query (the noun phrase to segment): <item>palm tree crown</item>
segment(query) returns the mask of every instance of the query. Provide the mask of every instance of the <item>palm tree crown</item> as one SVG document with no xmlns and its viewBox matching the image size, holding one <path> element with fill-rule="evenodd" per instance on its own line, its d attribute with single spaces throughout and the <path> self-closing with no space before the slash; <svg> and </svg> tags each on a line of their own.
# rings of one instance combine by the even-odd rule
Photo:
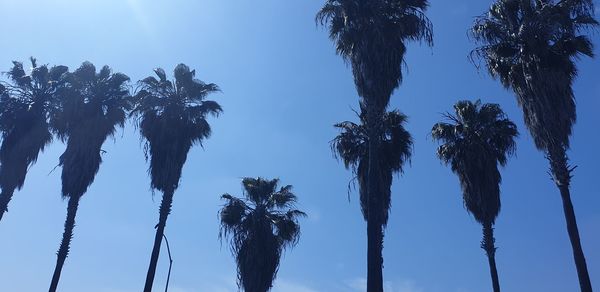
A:
<svg viewBox="0 0 600 292">
<path fill-rule="evenodd" d="M 2 85 L 4 93 L 0 101 L 0 129 L 2 133 L 2 146 L 0 150 L 0 185 L 2 189 L 9 188 L 22 188 L 28 166 L 36 162 L 39 153 L 52 139 L 52 135 L 48 126 L 48 116 L 57 99 L 57 93 L 65 84 L 65 74 L 69 69 L 64 66 L 55 66 L 49 69 L 47 65 L 38 66 L 36 59 L 31 58 L 32 71 L 29 76 L 25 71 L 22 63 L 14 61 L 11 70 L 7 72 L 10 82 Z"/>
<path fill-rule="evenodd" d="M 237 260 L 238 276 L 238 285 L 248 292 L 266 292 L 271 288 L 277 272 L 281 255 L 284 249 L 292 247 L 297 243 L 300 237 L 300 227 L 297 219 L 306 214 L 294 208 L 297 198 L 292 192 L 292 185 L 287 185 L 277 190 L 279 179 L 267 180 L 260 178 L 244 178 L 242 182 L 245 198 L 237 198 L 225 193 L 222 198 L 228 201 L 220 212 L 221 224 L 220 238 L 231 237 L 231 248 Z"/>
<path fill-rule="evenodd" d="M 414 41 L 425 40 L 428 44 L 432 44 L 432 25 L 423 12 L 428 8 L 428 0 L 328 0 L 318 13 L 316 17 L 318 23 L 328 26 L 331 40 L 335 42 L 337 53 L 351 64 L 359 96 L 370 99 L 381 108 L 386 107 L 393 91 L 402 81 L 402 65 L 406 50 L 405 41 L 410 40 Z"/>
<path fill-rule="evenodd" d="M 497 104 L 482 104 L 479 100 L 474 103 L 469 101 L 460 101 L 454 106 L 455 114 L 445 114 L 451 123 L 437 123 L 433 128 L 431 133 L 433 138 L 442 142 L 437 151 L 438 157 L 445 163 L 450 165 L 452 170 L 459 176 L 463 193 L 464 202 L 468 211 L 473 214 L 476 220 L 482 224 L 487 223 L 493 224 L 500 211 L 500 191 L 499 186 L 501 178 L 497 165 L 505 166 L 507 160 L 507 156 L 512 155 L 515 149 L 515 139 L 518 135 L 516 125 L 509 120 Z"/>
<path fill-rule="evenodd" d="M 139 125 L 141 133 L 147 142 L 145 147 L 147 158 L 150 157 L 151 186 L 159 191 L 172 190 L 177 188 L 181 175 L 181 171 L 189 150 L 193 144 L 200 143 L 211 135 L 211 129 L 206 119 L 209 114 L 216 116 L 222 112 L 220 105 L 215 101 L 205 100 L 206 95 L 219 91 L 218 85 L 212 83 L 208 84 L 195 78 L 195 71 L 183 64 L 179 64 L 174 71 L 175 81 L 168 80 L 163 69 L 154 69 L 158 79 L 152 76 L 143 79 L 140 83 L 141 89 L 136 95 L 137 104 L 134 109 L 133 113 L 139 116 Z"/>
<path fill-rule="evenodd" d="M 67 147 L 65 151 L 60 157 L 60 163 L 62 167 L 63 197 L 83 195 L 92 183 L 102 161 L 101 154 L 101 147 L 107 138 L 113 135 L 118 127 L 124 126 L 128 112 L 131 108 L 131 100 L 127 86 L 129 77 L 121 73 L 112 73 L 110 67 L 104 66 L 98 73 L 93 63 L 85 62 L 69 76 L 70 88 L 62 98 L 60 110 L 54 112 L 51 119 L 51 125 L 58 137 L 67 142 Z"/>
<path fill-rule="evenodd" d="M 381 196 L 384 208 L 382 211 L 384 227 L 387 223 L 391 199 L 391 187 L 393 174 L 398 173 L 403 171 L 403 167 L 407 161 L 409 161 L 412 154 L 412 147 L 413 143 L 410 134 L 405 130 L 404 125 L 408 118 L 403 114 L 396 110 L 385 113 L 383 117 L 383 132 L 380 138 L 381 144 L 381 154 L 379 155 L 378 170 L 378 177 L 381 179 L 380 190 L 376 193 Z M 365 221 L 368 217 L 368 199 L 367 192 L 368 158 L 368 135 L 366 125 L 366 116 L 363 112 L 360 116 L 361 124 L 346 121 L 335 125 L 341 132 L 330 144 L 335 155 L 342 159 L 346 168 L 352 168 L 359 182 L 359 188 L 361 207 Z"/>
<path fill-rule="evenodd" d="M 506 88 L 512 88 L 516 94 L 518 102 L 524 112 L 525 123 L 532 135 L 536 146 L 541 150 L 547 151 L 553 147 L 569 148 L 569 140 L 576 117 L 575 102 L 572 87 L 573 81 L 577 74 L 575 59 L 580 56 L 593 56 L 593 47 L 589 37 L 580 33 L 584 30 L 599 25 L 593 17 L 593 5 L 591 0 L 570 0 L 564 1 L 546 0 L 542 1 L 522 0 L 501 0 L 492 5 L 488 13 L 478 18 L 472 29 L 472 37 L 482 45 L 471 53 L 484 60 L 491 75 L 499 79 Z"/>
<path fill-rule="evenodd" d="M 4 213 L 15 189 L 19 189 L 23 186 L 28 168 L 37 160 L 39 153 L 52 141 L 52 135 L 48 123 L 48 118 L 56 103 L 59 91 L 65 86 L 66 75 L 68 68 L 64 66 L 55 66 L 50 68 L 46 65 L 38 66 L 36 59 L 31 58 L 32 69 L 31 74 L 27 75 L 22 63 L 14 61 L 11 70 L 7 72 L 10 82 L 1 84 L 0 105 L 0 130 L 2 134 L 2 144 L 0 148 L 0 187 L 2 191 L 0 210 L 0 219 Z"/>
</svg>

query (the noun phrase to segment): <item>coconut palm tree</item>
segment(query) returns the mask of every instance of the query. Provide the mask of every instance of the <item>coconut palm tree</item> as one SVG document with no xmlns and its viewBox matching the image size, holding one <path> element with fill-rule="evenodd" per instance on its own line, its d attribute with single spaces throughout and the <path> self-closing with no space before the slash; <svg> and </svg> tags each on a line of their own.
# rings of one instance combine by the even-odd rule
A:
<svg viewBox="0 0 600 292">
<path fill-rule="evenodd" d="M 373 152 L 369 151 L 370 142 L 366 122 L 366 115 L 363 110 L 359 117 L 362 123 L 358 124 L 348 121 L 333 125 L 342 132 L 330 143 L 334 154 L 343 161 L 346 168 L 352 170 L 358 180 L 361 209 L 366 223 L 373 213 L 379 213 L 377 217 L 382 219 L 378 228 L 381 232 L 380 240 L 383 241 L 383 231 L 387 224 L 391 202 L 391 187 L 394 173 L 401 173 L 406 162 L 410 160 L 413 142 L 411 137 L 404 127 L 407 117 L 398 111 L 386 112 L 383 117 L 382 127 L 383 131 L 379 139 L 380 148 L 379 149 L 376 172 L 378 180 L 378 190 L 374 193 L 368 193 L 369 169 L 369 155 Z M 369 202 L 371 196 L 376 196 L 378 201 L 382 203 L 382 208 L 373 209 Z"/>
<path fill-rule="evenodd" d="M 117 127 L 123 127 L 127 117 L 127 113 L 131 108 L 131 99 L 127 85 L 130 78 L 121 73 L 112 73 L 110 67 L 104 66 L 97 74 L 95 66 L 91 63 L 85 62 L 69 76 L 69 89 L 62 97 L 59 110 L 51 118 L 51 124 L 60 139 L 66 142 L 66 149 L 59 159 L 59 164 L 62 168 L 62 197 L 68 200 L 67 213 L 62 240 L 57 255 L 57 260 L 49 291 L 56 291 L 63 266 L 68 254 L 75 224 L 75 219 L 80 199 L 92 184 L 102 162 L 102 146 L 106 139 L 114 135 Z"/>
<path fill-rule="evenodd" d="M 48 124 L 48 117 L 54 106 L 60 90 L 65 84 L 65 78 L 68 68 L 64 66 L 55 66 L 50 68 L 46 65 L 38 66 L 36 59 L 31 57 L 31 74 L 27 74 L 22 63 L 14 61 L 11 70 L 7 72 L 10 82 L 0 85 L 0 129 L 2 137 L 2 143 L 0 147 L 0 186 L 1 190 L 0 199 L 0 221 L 6 211 L 15 190 L 19 190 L 23 187 L 28 168 L 36 162 L 39 154 L 52 140 L 52 134 Z"/>
<path fill-rule="evenodd" d="M 484 60 L 490 75 L 500 80 L 503 86 L 513 90 L 524 115 L 525 124 L 533 138 L 536 147 L 545 154 L 550 163 L 550 173 L 561 194 L 567 226 L 582 291 L 592 291 L 591 284 L 584 255 L 582 248 L 569 188 L 574 167 L 569 166 L 567 152 L 570 145 L 569 141 L 576 118 L 576 108 L 572 86 L 574 80 L 577 75 L 575 60 L 582 56 L 593 57 L 593 47 L 589 38 L 584 34 L 585 30 L 598 26 L 598 22 L 593 18 L 594 7 L 591 0 L 500 0 L 491 7 L 488 13 L 478 18 L 472 29 L 473 38 L 480 46 L 471 54 Z"/>
<path fill-rule="evenodd" d="M 238 280 L 238 287 L 246 292 L 266 292 L 270 290 L 277 273 L 283 251 L 296 245 L 300 237 L 300 227 L 297 218 L 305 216 L 304 212 L 294 209 L 297 198 L 292 192 L 292 185 L 287 185 L 277 190 L 279 179 L 268 180 L 261 178 L 244 178 L 242 182 L 245 198 L 238 198 L 228 194 L 221 195 L 227 201 L 220 212 L 221 228 L 219 236 L 221 240 L 225 237 L 230 239 L 232 253 L 236 257 Z"/>
<path fill-rule="evenodd" d="M 370 143 L 368 148 L 370 161 L 367 166 L 368 170 L 368 202 L 370 210 L 384 210 L 384 202 L 379 201 L 376 193 L 384 179 L 377 176 L 377 165 L 380 139 L 375 139 L 382 134 L 382 119 L 392 94 L 402 81 L 402 71 L 407 41 L 423 41 L 432 44 L 432 26 L 424 13 L 428 6 L 428 0 L 328 0 L 315 17 L 318 23 L 328 26 L 330 39 L 335 43 L 337 53 L 343 57 L 351 66 L 358 95 L 362 98 L 366 109 L 366 125 Z M 384 218 L 379 215 L 385 212 L 374 212 L 367 220 L 368 251 L 367 260 L 367 291 L 372 292 L 381 292 L 383 288 L 383 279 L 382 270 L 383 266 L 382 249 L 383 233 L 381 228 Z"/>
<path fill-rule="evenodd" d="M 482 104 L 479 100 L 474 103 L 469 101 L 459 101 L 454 106 L 455 114 L 445 114 L 450 123 L 441 122 L 434 125 L 431 134 L 434 139 L 444 143 L 437 148 L 437 155 L 445 164 L 449 164 L 453 172 L 457 174 L 462 188 L 464 204 L 466 208 L 483 227 L 483 239 L 480 246 L 485 250 L 488 258 L 494 291 L 499 292 L 500 288 L 495 259 L 495 240 L 493 234 L 493 226 L 500 211 L 500 188 L 501 176 L 497 165 L 505 166 L 507 162 L 507 157 L 513 154 L 516 146 L 515 139 L 518 135 L 516 125 L 509 120 L 497 104 Z"/>
<path fill-rule="evenodd" d="M 174 70 L 174 81 L 168 80 L 164 70 L 159 68 L 154 70 L 158 78 L 151 76 L 140 81 L 140 90 L 135 96 L 137 102 L 132 114 L 137 115 L 137 121 L 140 132 L 145 142 L 145 150 L 146 158 L 150 160 L 149 172 L 151 177 L 151 187 L 162 192 L 163 196 L 159 211 L 159 219 L 144 290 L 146 292 L 151 291 L 167 218 L 171 210 L 174 193 L 179 184 L 183 167 L 189 151 L 194 144 L 200 144 L 211 135 L 211 129 L 206 119 L 208 115 L 218 116 L 223 110 L 218 103 L 205 99 L 209 94 L 219 91 L 218 86 L 212 83 L 208 84 L 195 78 L 195 71 L 183 64 L 178 64 Z"/>
</svg>

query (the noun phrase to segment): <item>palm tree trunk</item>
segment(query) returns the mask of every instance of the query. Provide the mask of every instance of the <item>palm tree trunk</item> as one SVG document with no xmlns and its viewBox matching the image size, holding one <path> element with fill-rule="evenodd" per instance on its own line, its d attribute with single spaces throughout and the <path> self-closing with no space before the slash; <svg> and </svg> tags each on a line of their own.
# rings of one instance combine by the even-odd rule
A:
<svg viewBox="0 0 600 292">
<path fill-rule="evenodd" d="M 496 265 L 495 256 L 496 247 L 495 246 L 495 241 L 493 233 L 493 228 L 491 222 L 483 224 L 483 239 L 481 243 L 481 247 L 485 250 L 487 255 L 490 268 L 490 272 L 492 280 L 493 288 L 493 292 L 500 292 L 499 280 L 498 273 Z"/>
<path fill-rule="evenodd" d="M 4 214 L 4 213 L 8 211 L 8 205 L 10 201 L 12 198 L 14 192 L 14 188 L 10 189 L 7 188 L 5 191 L 4 188 L 0 194 L 0 222 L 2 218 Z"/>
<path fill-rule="evenodd" d="M 581 244 L 574 208 L 571 200 L 570 189 L 570 181 L 572 177 L 571 173 L 573 169 L 568 167 L 568 158 L 564 147 L 556 147 L 548 152 L 548 158 L 550 162 L 550 168 L 555 182 L 560 191 L 563 204 L 563 208 L 567 226 L 567 229 L 571 244 L 581 290 L 583 292 L 592 292 L 592 287 L 583 250 Z"/>
<path fill-rule="evenodd" d="M 56 291 L 61 274 L 64 263 L 68 255 L 70 247 L 70 243 L 73 235 L 73 231 L 75 224 L 75 219 L 78 208 L 79 201 L 82 196 L 71 196 L 68 201 L 67 214 L 66 220 L 64 226 L 64 230 L 62 240 L 59 249 L 57 253 L 57 261 L 56 265 L 49 290 L 49 292 L 54 292 Z"/>
<path fill-rule="evenodd" d="M 144 288 L 143 292 L 151 292 L 152 288 L 159 256 L 162 239 L 164 234 L 164 230 L 166 223 L 167 218 L 171 211 L 172 204 L 174 191 L 172 190 L 166 190 L 163 195 L 159 211 L 159 222 L 156 227 L 156 232 L 155 239 L 148 270 Z"/>
<path fill-rule="evenodd" d="M 367 239 L 368 243 L 367 250 L 367 292 L 383 292 L 383 259 L 382 255 L 383 243 L 382 216 L 381 217 L 382 210 L 379 189 L 380 176 L 378 172 L 379 146 L 379 136 L 382 113 L 376 106 L 370 105 L 367 108 L 367 122 L 369 141 L 368 156 L 369 154 L 368 165 L 367 190 L 368 194 Z"/>
</svg>

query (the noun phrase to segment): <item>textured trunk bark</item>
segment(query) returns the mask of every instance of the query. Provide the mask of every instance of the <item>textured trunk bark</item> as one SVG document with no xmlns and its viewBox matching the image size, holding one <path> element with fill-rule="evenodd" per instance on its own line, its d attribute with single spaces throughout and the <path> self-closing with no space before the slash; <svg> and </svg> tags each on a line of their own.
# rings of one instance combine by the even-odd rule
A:
<svg viewBox="0 0 600 292">
<path fill-rule="evenodd" d="M 582 292 L 592 292 L 592 287 L 583 250 L 581 245 L 580 238 L 573 205 L 572 205 L 569 188 L 564 186 L 559 186 L 560 191 L 563 203 L 563 207 L 569 236 L 573 251 L 573 253 L 581 289 Z"/>
<path fill-rule="evenodd" d="M 8 211 L 8 205 L 14 193 L 14 188 L 12 189 L 3 190 L 0 194 L 0 221 L 1 221 L 4 214 L 4 213 Z"/>
<path fill-rule="evenodd" d="M 161 244 L 164 233 L 164 229 L 166 225 L 167 218 L 171 211 L 172 204 L 174 191 L 169 190 L 164 192 L 159 211 L 159 222 L 156 228 L 156 233 L 154 243 L 144 288 L 143 292 L 148 292 L 152 291 L 152 288 L 156 270 L 160 249 Z"/>
<path fill-rule="evenodd" d="M 367 275 L 367 292 L 383 292 L 383 259 L 382 255 L 383 243 L 382 216 L 381 215 L 382 210 L 378 184 L 380 181 L 378 170 L 379 148 L 380 125 L 382 113 L 374 105 L 369 105 L 367 109 L 367 122 L 369 138 L 369 146 L 368 153 L 369 157 L 368 164 L 368 176 L 367 180 L 368 202 L 367 233 L 368 240 L 367 261 L 368 266 Z"/>
<path fill-rule="evenodd" d="M 566 221 L 569 238 L 571 243 L 581 291 L 584 292 L 592 292 L 592 287 L 583 250 L 581 244 L 574 208 L 572 203 L 569 189 L 572 169 L 569 169 L 568 164 L 568 160 L 565 149 L 561 147 L 548 153 L 548 158 L 550 162 L 552 175 L 555 182 L 560 191 L 563 204 L 563 208 Z"/>
<path fill-rule="evenodd" d="M 57 261 L 56 265 L 49 290 L 49 292 L 54 292 L 56 291 L 61 274 L 62 268 L 67 257 L 69 252 L 70 247 L 70 243 L 73 235 L 73 231 L 75 224 L 75 219 L 78 207 L 79 201 L 82 196 L 73 196 L 69 198 L 67 211 L 67 215 L 64 227 L 64 231 L 62 239 L 57 255 Z"/>
<path fill-rule="evenodd" d="M 493 233 L 493 228 L 491 223 L 485 223 L 483 226 L 483 239 L 481 243 L 481 246 L 486 252 L 488 259 L 494 292 L 500 292 L 500 289 L 498 273 L 496 265 L 495 256 L 496 247 L 495 246 L 495 239 Z"/>
</svg>

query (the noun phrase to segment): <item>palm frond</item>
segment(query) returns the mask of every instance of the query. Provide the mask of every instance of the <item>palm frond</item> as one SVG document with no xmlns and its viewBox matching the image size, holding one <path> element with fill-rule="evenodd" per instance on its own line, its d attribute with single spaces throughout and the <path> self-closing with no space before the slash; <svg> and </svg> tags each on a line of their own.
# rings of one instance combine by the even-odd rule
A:
<svg viewBox="0 0 600 292">
<path fill-rule="evenodd" d="M 279 208 L 293 207 L 297 200 L 297 197 L 292 192 L 292 185 L 288 185 L 283 187 L 278 191 L 271 194 L 268 200 L 267 205 L 271 207 L 275 206 Z"/>
</svg>

